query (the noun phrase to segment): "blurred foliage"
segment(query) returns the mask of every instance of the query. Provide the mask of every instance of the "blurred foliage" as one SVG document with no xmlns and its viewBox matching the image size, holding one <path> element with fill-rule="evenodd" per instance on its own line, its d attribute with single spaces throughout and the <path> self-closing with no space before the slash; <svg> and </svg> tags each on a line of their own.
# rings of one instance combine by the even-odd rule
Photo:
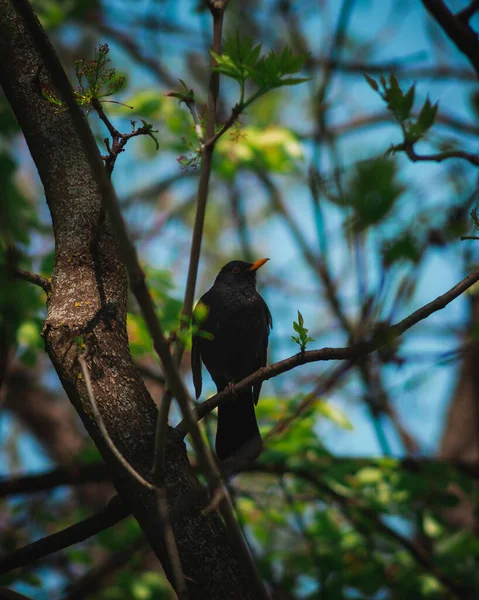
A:
<svg viewBox="0 0 479 600">
<path fill-rule="evenodd" d="M 360 73 L 324 68 L 331 56 L 339 63 L 381 62 L 396 24 L 412 14 L 421 19 L 421 4 L 391 0 L 386 30 L 372 38 L 363 17 L 380 22 L 370 1 L 358 3 L 359 24 L 346 34 L 341 54 L 337 48 L 335 16 L 339 3 L 323 2 L 319 27 L 308 4 L 230 2 L 228 32 L 217 69 L 222 76 L 219 112 L 220 126 L 236 104 L 246 111 L 216 145 L 198 291 L 206 287 L 223 264 L 241 254 L 275 252 L 278 258 L 265 287 L 276 320 L 271 353 L 274 361 L 313 344 L 345 344 L 352 334 L 365 335 L 396 311 L 406 314 L 419 303 L 417 291 L 423 266 L 448 254 L 448 271 L 474 263 L 474 250 L 456 244 L 459 237 L 479 224 L 476 212 L 476 172 L 447 161 L 439 168 L 424 163 L 414 172 L 407 163 L 404 147 L 420 142 L 446 152 L 460 147 L 473 151 L 479 112 L 478 92 L 467 81 L 456 79 L 451 87 L 465 86 L 460 103 L 471 107 L 459 119 L 460 102 L 449 101 L 433 77 L 424 83 L 408 78 L 409 57 L 400 65 L 407 74 L 365 75 L 375 94 L 370 93 Z M 440 573 L 479 595 L 477 576 L 479 542 L 473 528 L 461 527 L 449 515 L 468 503 L 472 517 L 479 504 L 477 474 L 440 461 L 344 456 L 350 438 L 371 435 L 356 411 L 361 397 L 378 400 L 360 377 L 303 407 L 309 390 L 325 373 L 318 363 L 275 379 L 272 387 L 265 387 L 256 412 L 267 447 L 259 462 L 231 482 L 237 508 L 266 582 L 293 598 L 313 600 L 405 598 L 443 599 L 453 597 L 441 581 Z M 114 92 L 118 104 L 101 104 L 118 130 L 128 130 L 131 120 L 148 119 L 158 125 L 159 155 L 147 139 L 129 147 L 114 175 L 143 258 L 147 280 L 165 330 L 174 337 L 179 329 L 185 268 L 189 247 L 197 182 L 189 161 L 197 153 L 198 135 L 189 111 L 170 90 L 180 76 L 196 101 L 200 123 L 204 123 L 209 37 L 201 27 L 193 28 L 197 12 L 185 14 L 172 2 L 129 4 L 91 0 L 33 0 L 34 7 L 74 81 L 75 60 L 109 44 L 112 62 L 126 76 L 123 89 L 103 60 L 107 75 L 100 82 L 92 62 L 77 65 L 87 101 Z M 45 293 L 33 285 L 11 277 L 15 267 L 51 276 L 54 259 L 54 243 L 44 201 L 13 114 L 4 96 L 0 98 L 0 333 L 13 365 L 37 366 L 37 385 L 56 392 L 60 386 L 45 363 L 40 333 L 45 312 Z M 152 571 L 143 551 L 134 550 L 141 534 L 133 519 L 126 520 L 96 537 L 62 552 L 61 556 L 4 576 L 0 582 L 23 590 L 33 598 L 63 597 L 69 585 L 123 551 L 132 555 L 89 597 L 107 600 L 173 598 L 172 591 L 161 572 Z M 83 519 L 92 512 L 85 490 L 59 490 L 0 501 L 0 546 L 3 553 Z M 424 398 L 445 357 L 410 361 L 401 344 L 401 361 L 372 359 L 373 381 L 380 381 L 407 425 L 417 432 L 410 398 Z M 130 346 L 136 361 L 149 367 L 153 353 L 146 327 L 133 301 L 127 317 Z M 20 465 L 29 472 L 34 451 L 12 427 L 12 439 L 1 448 L 5 455 L 21 455 Z M 80 465 L 102 462 L 97 449 L 88 441 L 70 459 Z M 450 53 L 424 15 L 428 54 Z M 443 336 L 458 329 L 456 312 L 452 325 L 435 326 L 427 341 L 437 335 L 442 353 L 452 346 Z M 384 121 L 377 107 L 391 115 L 403 136 L 401 144 L 379 128 Z M 357 331 L 341 331 L 331 291 Z M 101 146 L 105 134 L 102 123 L 89 119 Z M 333 270 L 328 288 L 318 274 L 325 264 Z M 374 115 L 371 130 L 355 129 L 357 123 Z M 316 188 L 307 184 L 307 166 L 317 174 Z M 432 569 L 419 563 L 415 550 L 429 558 Z M 420 440 L 422 450 L 433 448 L 427 432 Z M 182 156 L 190 166 L 188 174 L 180 170 Z M 291 321 L 296 318 L 296 339 L 291 340 Z M 283 204 L 271 200 L 276 191 Z"/>
</svg>

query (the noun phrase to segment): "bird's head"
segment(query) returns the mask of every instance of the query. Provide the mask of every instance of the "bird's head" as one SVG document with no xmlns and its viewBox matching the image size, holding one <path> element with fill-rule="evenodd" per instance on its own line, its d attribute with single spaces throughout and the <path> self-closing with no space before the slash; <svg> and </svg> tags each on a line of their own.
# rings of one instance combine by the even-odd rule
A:
<svg viewBox="0 0 479 600">
<path fill-rule="evenodd" d="M 251 285 L 255 286 L 256 282 L 256 271 L 270 259 L 267 258 L 262 258 L 253 263 L 237 260 L 228 263 L 221 269 L 214 283 L 221 283 L 230 286 L 240 286 Z"/>
</svg>

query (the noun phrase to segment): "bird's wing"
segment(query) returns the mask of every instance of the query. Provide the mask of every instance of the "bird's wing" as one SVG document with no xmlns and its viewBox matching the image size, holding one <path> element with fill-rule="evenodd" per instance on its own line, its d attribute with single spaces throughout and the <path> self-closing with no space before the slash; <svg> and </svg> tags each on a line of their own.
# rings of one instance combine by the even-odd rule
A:
<svg viewBox="0 0 479 600">
<path fill-rule="evenodd" d="M 267 354 L 269 334 L 270 330 L 273 326 L 272 321 L 272 317 L 268 307 L 266 303 L 260 295 L 261 302 L 263 306 L 266 319 L 267 326 L 266 331 L 261 344 L 259 355 L 259 360 L 257 365 L 256 370 L 266 365 L 267 361 Z M 254 403 L 257 405 L 262 385 L 262 381 L 253 386 L 253 395 Z"/>
<path fill-rule="evenodd" d="M 200 352 L 199 339 L 197 336 L 193 336 L 192 343 L 191 359 L 191 363 L 196 399 L 200 397 L 202 389 L 202 364 Z"/>
<path fill-rule="evenodd" d="M 192 340 L 191 365 L 196 396 L 197 400 L 200 397 L 202 389 L 202 363 L 200 347 L 201 343 L 201 338 L 197 335 L 193 335 Z M 195 307 L 193 311 L 192 321 L 193 325 L 198 325 L 203 329 L 205 322 L 198 323 L 195 318 L 195 314 L 199 303 L 203 303 L 206 307 L 210 307 L 207 299 L 208 291 L 199 301 L 199 302 Z"/>
<path fill-rule="evenodd" d="M 202 369 L 201 346 L 204 341 L 200 335 L 193 335 L 192 341 L 191 364 L 196 397 L 198 399 L 201 394 L 202 388 Z M 201 330 L 209 332 L 211 329 L 211 322 L 209 313 L 212 301 L 212 289 L 211 289 L 203 295 L 198 302 L 193 311 L 192 321 L 193 325 L 197 325 Z M 206 317 L 200 322 L 194 317 L 197 312 L 198 304 L 202 303 L 206 308 Z"/>
</svg>

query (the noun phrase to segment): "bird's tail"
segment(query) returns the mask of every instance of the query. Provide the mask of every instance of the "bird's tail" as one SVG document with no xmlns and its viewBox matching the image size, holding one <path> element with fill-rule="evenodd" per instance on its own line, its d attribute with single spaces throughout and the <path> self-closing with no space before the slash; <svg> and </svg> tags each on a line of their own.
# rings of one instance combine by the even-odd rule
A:
<svg viewBox="0 0 479 600">
<path fill-rule="evenodd" d="M 224 460 L 235 454 L 241 449 L 245 448 L 246 453 L 244 458 L 253 459 L 258 457 L 262 450 L 262 445 L 261 438 L 256 419 L 253 398 L 252 390 L 246 390 L 229 399 L 218 407 L 218 421 L 215 446 L 217 455 L 220 460 Z"/>
</svg>

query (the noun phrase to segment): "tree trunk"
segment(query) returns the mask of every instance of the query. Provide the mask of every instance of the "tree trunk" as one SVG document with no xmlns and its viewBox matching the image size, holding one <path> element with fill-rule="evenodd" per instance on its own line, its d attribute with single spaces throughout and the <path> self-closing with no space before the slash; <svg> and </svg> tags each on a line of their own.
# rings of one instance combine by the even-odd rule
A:
<svg viewBox="0 0 479 600">
<path fill-rule="evenodd" d="M 45 346 L 65 390 L 111 470 L 116 489 L 139 523 L 171 581 L 171 571 L 162 539 L 162 529 L 154 495 L 129 476 L 110 452 L 95 422 L 78 361 L 78 335 L 88 348 L 87 362 L 91 375 L 94 394 L 110 436 L 123 455 L 144 477 L 149 478 L 153 458 L 156 409 L 130 354 L 126 329 L 127 281 L 108 222 L 102 218 L 102 194 L 91 165 L 91 160 L 72 112 L 55 108 L 42 94 L 44 88 L 54 91 L 52 72 L 58 74 L 59 62 L 26 0 L 0 0 L 0 82 L 21 126 L 44 186 L 47 201 L 52 217 L 56 247 L 55 261 L 43 332 Z M 222 522 L 216 514 L 203 516 L 198 501 L 192 509 L 172 522 L 191 599 L 253 598 L 250 585 L 233 553 Z M 184 445 L 170 429 L 167 450 L 167 486 L 170 509 L 198 490 L 198 482 L 189 463 Z M 101 161 L 98 150 L 96 160 Z"/>
</svg>

